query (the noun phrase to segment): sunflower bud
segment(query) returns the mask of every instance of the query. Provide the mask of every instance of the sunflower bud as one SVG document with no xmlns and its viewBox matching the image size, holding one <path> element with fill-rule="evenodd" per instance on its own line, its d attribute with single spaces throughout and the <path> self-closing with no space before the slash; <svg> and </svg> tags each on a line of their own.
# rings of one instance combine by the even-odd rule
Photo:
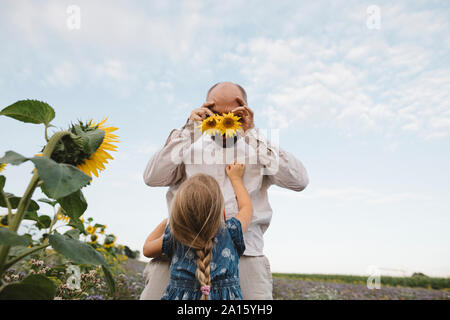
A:
<svg viewBox="0 0 450 320">
<path fill-rule="evenodd" d="M 88 175 L 92 177 L 92 173 L 98 178 L 98 172 L 105 169 L 104 164 L 114 157 L 104 150 L 116 151 L 117 147 L 111 143 L 118 143 L 118 137 L 110 132 L 117 130 L 115 127 L 107 127 L 103 126 L 105 119 L 98 124 L 92 123 L 92 120 L 87 123 L 80 121 L 76 124 L 72 124 L 68 130 L 72 134 L 62 137 L 56 146 L 50 158 L 59 163 L 65 163 L 75 166 Z"/>
</svg>

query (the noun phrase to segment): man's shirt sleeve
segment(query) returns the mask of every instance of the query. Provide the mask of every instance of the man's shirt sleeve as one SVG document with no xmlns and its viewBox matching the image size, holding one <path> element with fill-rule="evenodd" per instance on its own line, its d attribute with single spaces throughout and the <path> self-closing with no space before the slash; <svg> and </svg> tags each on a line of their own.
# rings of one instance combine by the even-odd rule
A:
<svg viewBox="0 0 450 320">
<path fill-rule="evenodd" d="M 181 129 L 173 129 L 166 141 L 165 145 L 156 152 L 149 161 L 144 172 L 143 177 L 146 184 L 150 186 L 170 186 L 175 184 L 183 178 L 185 174 L 185 170 L 183 162 L 183 157 L 186 151 L 194 141 L 196 141 L 201 135 L 200 131 L 195 129 L 195 122 L 189 119 Z"/>
<path fill-rule="evenodd" d="M 268 177 L 270 183 L 285 188 L 296 191 L 302 191 L 309 184 L 309 178 L 306 170 L 302 163 L 291 154 L 285 151 L 268 141 L 262 133 L 257 128 L 252 128 L 245 133 L 244 136 L 245 141 L 256 151 L 258 162 L 264 166 L 262 169 L 262 173 Z"/>
</svg>

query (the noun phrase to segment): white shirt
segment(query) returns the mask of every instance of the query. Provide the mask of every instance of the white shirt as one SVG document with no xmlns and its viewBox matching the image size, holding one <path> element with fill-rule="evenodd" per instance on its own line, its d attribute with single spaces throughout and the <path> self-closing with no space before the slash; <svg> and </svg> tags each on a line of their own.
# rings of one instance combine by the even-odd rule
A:
<svg viewBox="0 0 450 320">
<path fill-rule="evenodd" d="M 150 159 L 144 173 L 144 182 L 150 186 L 169 186 L 166 197 L 169 214 L 172 200 L 180 184 L 189 177 L 197 173 L 204 173 L 213 176 L 221 187 L 225 202 L 226 219 L 236 216 L 238 212 L 238 206 L 233 187 L 225 171 L 226 165 L 236 161 L 246 164 L 243 182 L 250 196 L 254 211 L 251 224 L 244 236 L 246 248 L 244 255 L 253 256 L 262 256 L 264 244 L 263 235 L 271 222 L 272 210 L 268 200 L 267 191 L 271 184 L 296 191 L 301 191 L 308 185 L 309 179 L 306 170 L 301 162 L 292 155 L 267 140 L 261 133 L 259 129 L 253 128 L 249 130 L 233 144 L 225 149 L 222 145 L 221 138 L 215 142 L 210 135 L 202 135 L 197 125 L 201 123 L 188 120 L 180 130 L 176 129 L 172 130 L 164 146 L 157 151 Z"/>
</svg>

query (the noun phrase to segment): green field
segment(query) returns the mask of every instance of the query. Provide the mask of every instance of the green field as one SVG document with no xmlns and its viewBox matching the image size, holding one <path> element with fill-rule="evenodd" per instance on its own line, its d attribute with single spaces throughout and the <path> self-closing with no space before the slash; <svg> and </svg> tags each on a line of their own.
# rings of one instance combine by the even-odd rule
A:
<svg viewBox="0 0 450 320">
<path fill-rule="evenodd" d="M 442 278 L 422 276 L 400 277 L 385 276 L 381 275 L 380 280 L 382 286 L 404 287 L 419 288 L 442 290 L 450 290 L 450 278 Z M 328 281 L 340 283 L 359 284 L 365 285 L 367 282 L 367 277 L 365 276 L 346 275 L 326 274 L 297 274 L 277 273 L 273 273 L 273 278 L 278 278 L 293 279 L 309 281 Z"/>
</svg>

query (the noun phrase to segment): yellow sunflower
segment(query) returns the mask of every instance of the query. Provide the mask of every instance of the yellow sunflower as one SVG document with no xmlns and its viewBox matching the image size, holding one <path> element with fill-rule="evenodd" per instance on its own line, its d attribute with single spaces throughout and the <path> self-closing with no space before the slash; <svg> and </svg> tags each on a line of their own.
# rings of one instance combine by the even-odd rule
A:
<svg viewBox="0 0 450 320">
<path fill-rule="evenodd" d="M 212 135 L 215 135 L 216 133 L 220 133 L 220 131 L 217 126 L 220 122 L 222 118 L 223 117 L 219 115 L 215 115 L 207 118 L 203 120 L 201 124 L 197 127 L 202 130 L 202 134 L 204 133 Z"/>
<path fill-rule="evenodd" d="M 6 163 L 0 163 L 0 172 L 2 172 L 6 166 Z"/>
<path fill-rule="evenodd" d="M 91 177 L 92 177 L 92 172 L 98 178 L 98 171 L 101 171 L 105 169 L 104 164 L 108 162 L 108 159 L 114 159 L 106 150 L 112 151 L 116 151 L 117 147 L 113 143 L 118 143 L 118 136 L 111 133 L 119 128 L 113 127 L 108 127 L 103 125 L 107 119 L 106 117 L 104 120 L 97 124 L 94 124 L 91 119 L 88 124 L 91 127 L 97 127 L 105 132 L 104 138 L 101 144 L 97 150 L 87 159 L 82 163 L 77 166 L 79 169 Z"/>
<path fill-rule="evenodd" d="M 93 226 L 89 226 L 86 228 L 86 232 L 92 235 L 94 235 L 96 231 L 96 228 L 92 227 Z"/>
<path fill-rule="evenodd" d="M 0 227 L 3 227 L 8 228 L 8 216 L 4 215 L 6 216 L 0 216 Z"/>
<path fill-rule="evenodd" d="M 116 240 L 116 236 L 112 236 L 114 238 L 112 239 L 111 240 L 111 236 L 108 236 L 105 240 L 104 245 L 105 248 L 110 248 L 114 246 Z"/>
<path fill-rule="evenodd" d="M 57 220 L 62 220 L 62 221 L 67 223 L 68 222 L 70 221 L 70 217 L 68 216 L 63 215 L 62 213 L 58 213 L 56 217 Z"/>
<path fill-rule="evenodd" d="M 231 137 L 235 135 L 237 130 L 241 128 L 241 124 L 238 120 L 242 117 L 236 116 L 231 112 L 228 113 L 223 115 L 221 120 L 218 124 L 217 128 L 219 129 L 221 133 L 227 137 L 229 136 Z"/>
<path fill-rule="evenodd" d="M 98 239 L 97 235 L 91 235 L 90 240 L 92 240 L 88 242 L 91 244 L 95 244 L 96 243 Z"/>
</svg>

